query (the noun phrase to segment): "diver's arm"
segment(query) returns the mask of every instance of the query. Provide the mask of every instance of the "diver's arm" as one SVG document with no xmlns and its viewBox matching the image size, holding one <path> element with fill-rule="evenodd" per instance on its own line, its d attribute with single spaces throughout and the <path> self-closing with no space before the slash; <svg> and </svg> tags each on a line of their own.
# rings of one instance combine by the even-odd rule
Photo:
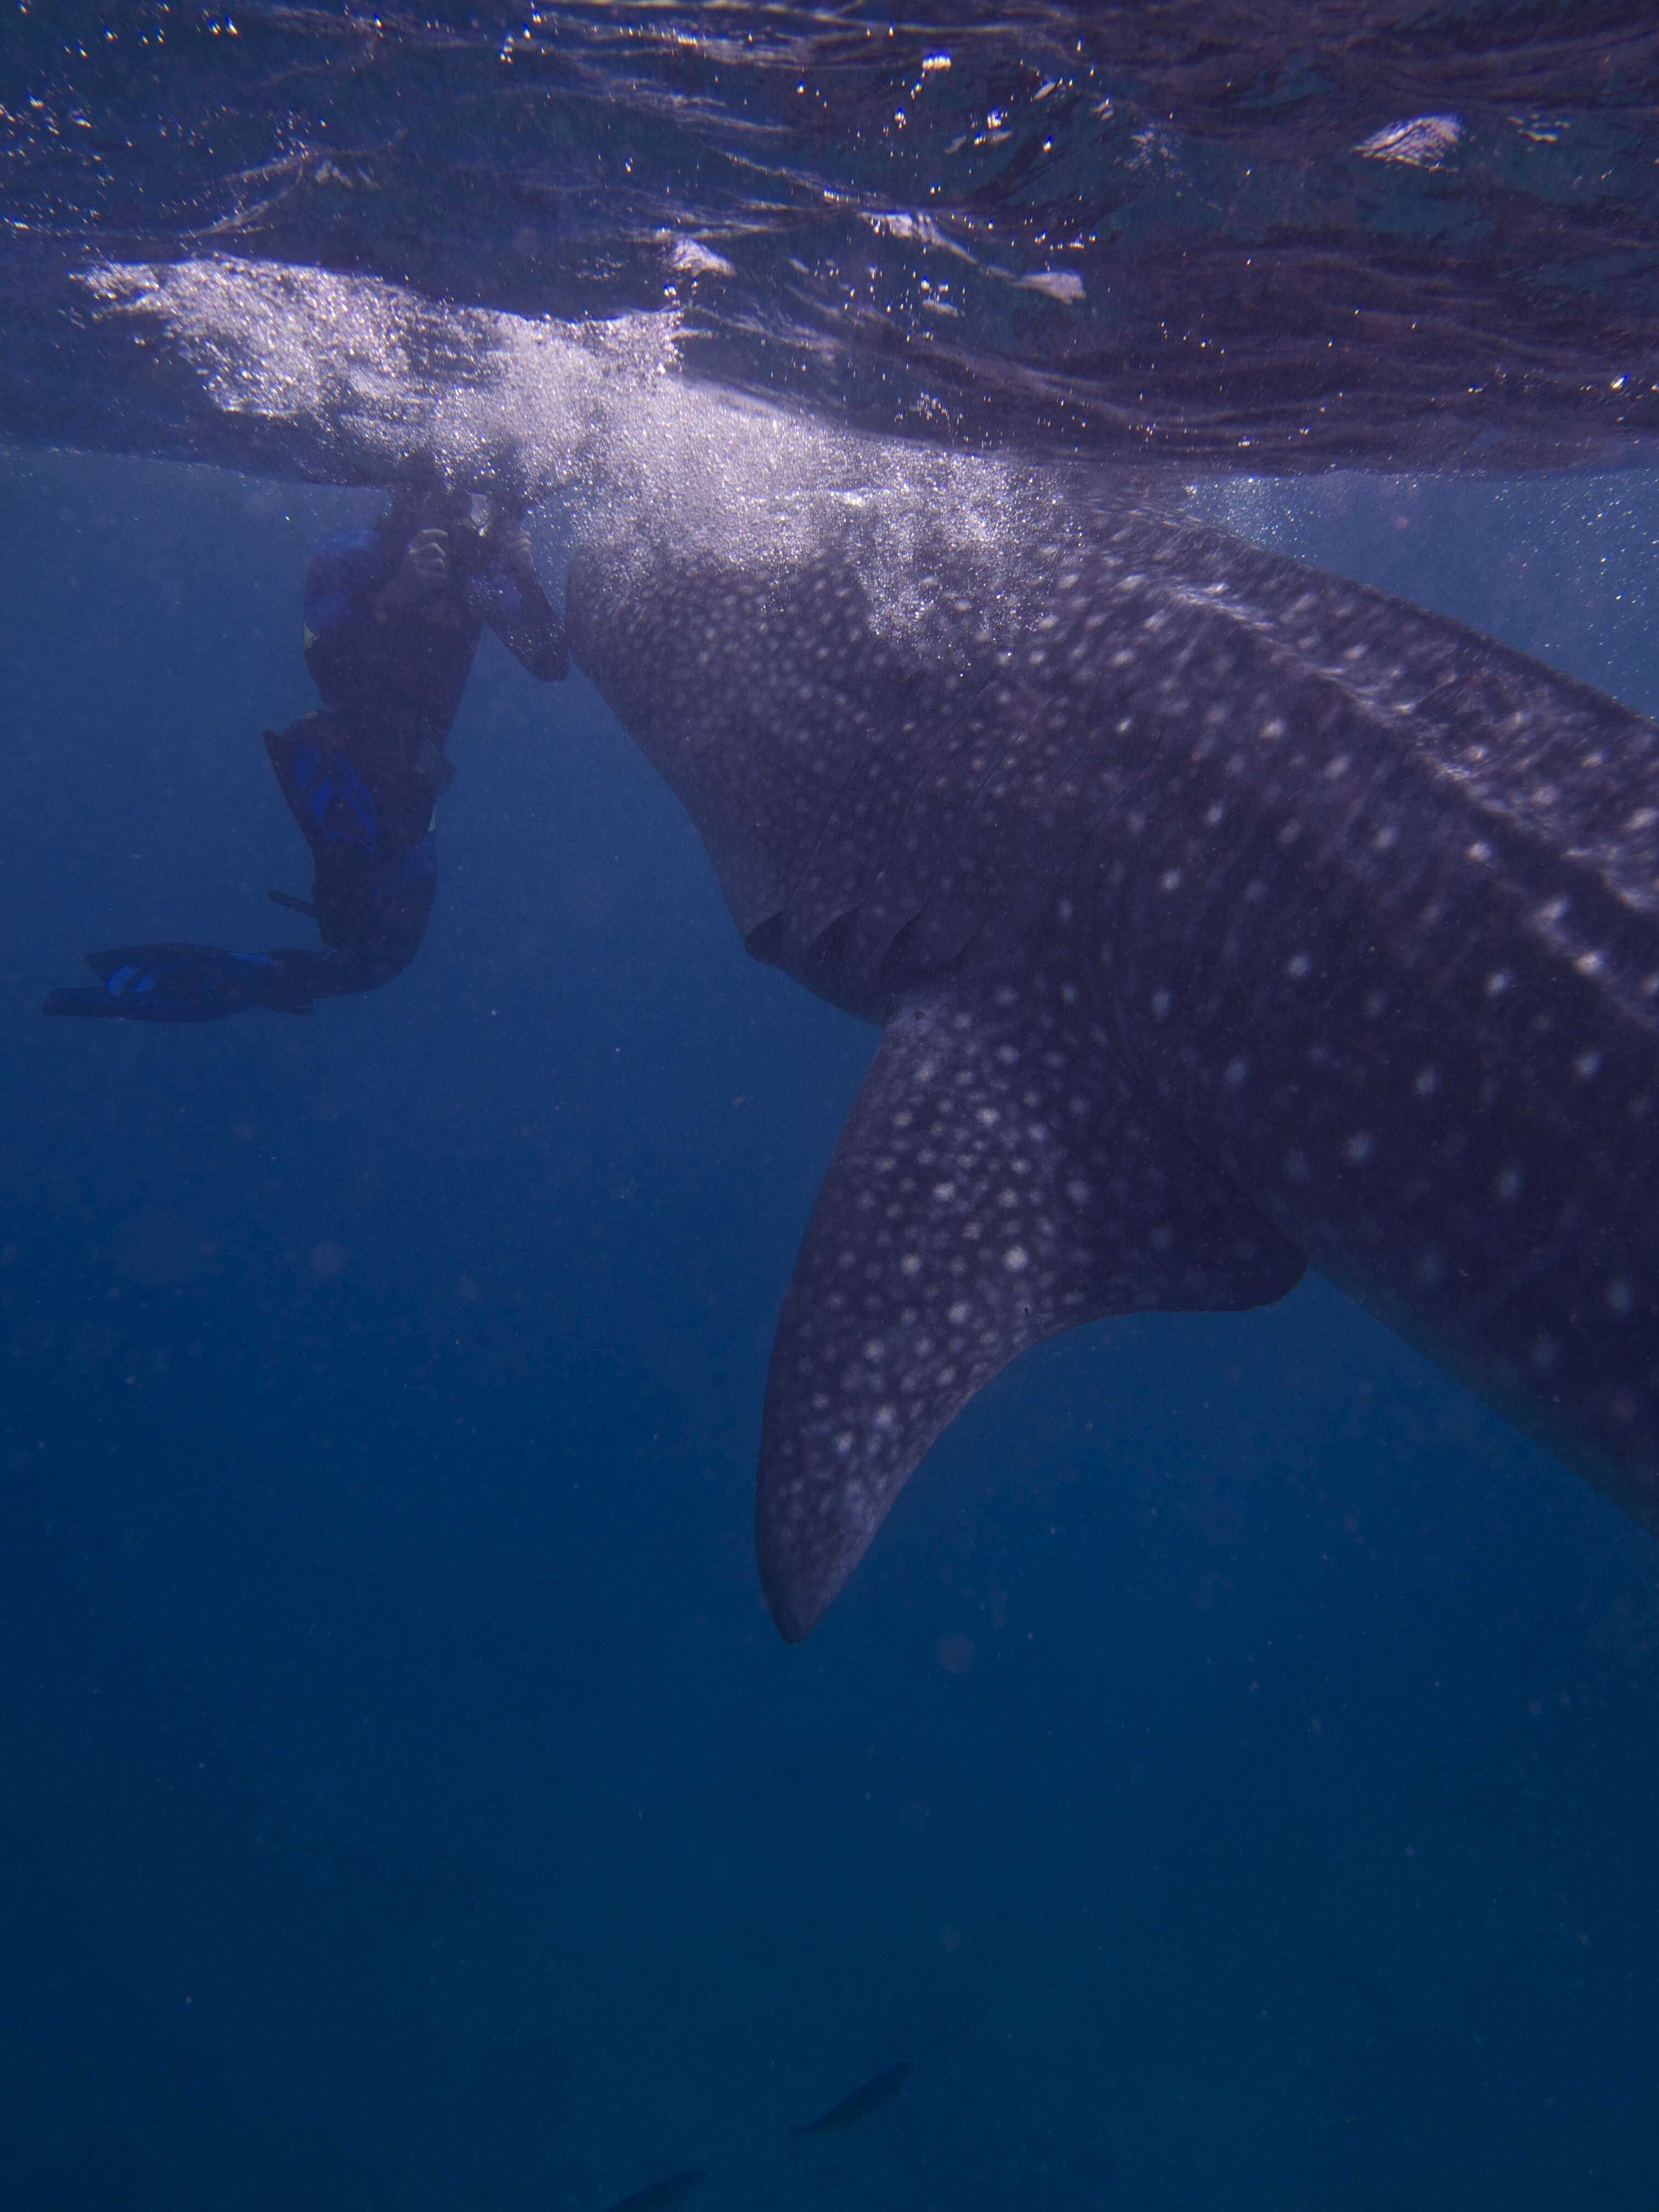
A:
<svg viewBox="0 0 1659 2212">
<path fill-rule="evenodd" d="M 489 543 L 496 567 L 495 605 L 485 617 L 490 627 L 530 674 L 543 681 L 562 680 L 568 672 L 568 653 L 563 621 L 544 592 L 538 576 L 529 537 L 521 518 L 509 513 L 500 517 L 490 530 Z"/>
</svg>

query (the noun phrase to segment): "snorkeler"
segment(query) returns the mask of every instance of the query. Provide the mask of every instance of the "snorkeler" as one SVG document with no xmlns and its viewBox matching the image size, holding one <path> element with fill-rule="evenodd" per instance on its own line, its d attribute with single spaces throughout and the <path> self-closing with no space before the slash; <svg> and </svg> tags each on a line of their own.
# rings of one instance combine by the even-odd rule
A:
<svg viewBox="0 0 1659 2212">
<path fill-rule="evenodd" d="M 544 682 L 562 678 L 568 665 L 562 622 L 542 589 L 520 514 L 474 493 L 428 487 L 401 487 L 373 526 L 323 542 L 312 557 L 305 592 L 303 645 L 307 667 L 324 702 L 281 734 L 266 730 L 264 739 L 282 793 L 310 848 L 315 868 L 308 902 L 273 890 L 273 901 L 316 920 L 323 949 L 278 948 L 255 955 L 185 942 L 137 945 L 87 956 L 100 985 L 55 990 L 42 1005 L 45 1013 L 177 1022 L 216 1019 L 257 1006 L 305 1013 L 317 999 L 373 989 L 392 979 L 412 959 L 424 935 L 435 889 L 435 803 L 453 776 L 443 750 L 486 623 L 532 675 Z"/>
</svg>

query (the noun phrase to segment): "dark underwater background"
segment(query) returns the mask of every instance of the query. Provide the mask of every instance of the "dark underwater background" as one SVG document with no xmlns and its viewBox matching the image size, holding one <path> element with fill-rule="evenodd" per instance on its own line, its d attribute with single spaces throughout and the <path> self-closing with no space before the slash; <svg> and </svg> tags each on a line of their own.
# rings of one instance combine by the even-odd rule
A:
<svg viewBox="0 0 1659 2212">
<path fill-rule="evenodd" d="M 0 1620 L 0 2202 L 25 2212 L 593 2212 L 673 2168 L 707 2166 L 707 2207 L 1413 2212 L 1658 2204 L 1659 1546 L 1322 1285 L 1257 1315 L 1120 1320 L 1029 1353 L 947 1433 L 821 1631 L 787 1650 L 761 1611 L 749 1547 L 750 1485 L 766 1350 L 797 1237 L 872 1036 L 745 959 L 688 825 L 583 681 L 539 690 L 487 639 L 453 739 L 436 915 L 417 964 L 376 996 L 198 1029 L 40 1021 L 34 1004 L 94 947 L 172 934 L 252 948 L 304 933 L 264 896 L 307 878 L 258 738 L 309 704 L 297 620 L 307 549 L 374 501 L 167 464 L 0 453 L 8 818 L 0 951 L 3 1581 Z M 1492 482 L 1340 478 L 1200 491 L 1207 510 L 1294 552 L 1441 607 L 1659 712 L 1659 486 L 1632 475 Z M 790 2148 L 788 2130 L 881 2067 L 910 2059 L 903 2093 L 858 2128 Z"/>
</svg>

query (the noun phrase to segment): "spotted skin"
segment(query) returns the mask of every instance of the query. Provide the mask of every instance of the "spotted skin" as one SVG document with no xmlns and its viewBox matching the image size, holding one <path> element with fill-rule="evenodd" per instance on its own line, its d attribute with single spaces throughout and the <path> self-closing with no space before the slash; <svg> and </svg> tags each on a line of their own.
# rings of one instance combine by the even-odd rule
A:
<svg viewBox="0 0 1659 2212">
<path fill-rule="evenodd" d="M 698 824 L 750 950 L 885 1032 L 817 1200 L 786 1300 L 769 1377 L 757 1510 L 761 1579 L 781 1632 L 805 1635 L 858 1560 L 911 1469 L 965 1401 L 1023 1347 L 1072 1324 L 1132 1310 L 1244 1307 L 1282 1296 L 1309 1261 L 1659 1529 L 1659 1210 L 1649 1163 L 1659 1079 L 1659 732 L 1628 710 L 1455 623 L 1150 507 L 1060 512 L 1021 554 L 1018 589 L 993 592 L 939 544 L 919 544 L 903 580 L 915 618 L 893 620 L 855 547 L 829 531 L 811 555 L 762 560 L 640 543 L 580 554 L 568 587 L 573 651 Z"/>
</svg>

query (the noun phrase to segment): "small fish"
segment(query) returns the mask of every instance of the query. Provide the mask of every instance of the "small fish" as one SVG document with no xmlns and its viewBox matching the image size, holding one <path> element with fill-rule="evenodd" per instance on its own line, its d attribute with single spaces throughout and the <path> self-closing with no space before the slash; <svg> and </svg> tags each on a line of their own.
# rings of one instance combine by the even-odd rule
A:
<svg viewBox="0 0 1659 2212">
<path fill-rule="evenodd" d="M 805 2125 L 787 2123 L 795 2141 L 814 2135 L 842 2131 L 856 2125 L 894 2100 L 914 2069 L 913 2061 L 901 2061 L 874 2075 Z"/>
<path fill-rule="evenodd" d="M 667 2212 L 667 2208 L 683 2205 L 700 2189 L 707 2175 L 704 2169 L 686 2169 L 675 2172 L 615 2202 L 606 2212 Z"/>
</svg>

